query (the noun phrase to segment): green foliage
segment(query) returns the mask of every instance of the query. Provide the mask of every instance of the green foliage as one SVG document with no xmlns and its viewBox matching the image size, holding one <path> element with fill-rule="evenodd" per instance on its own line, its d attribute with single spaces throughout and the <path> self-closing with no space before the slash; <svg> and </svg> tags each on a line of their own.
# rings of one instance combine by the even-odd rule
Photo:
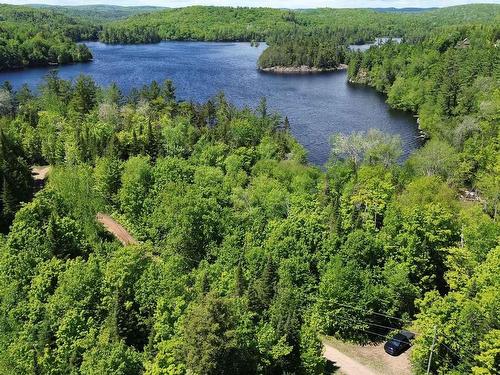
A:
<svg viewBox="0 0 500 375">
<path fill-rule="evenodd" d="M 319 9 L 293 10 L 262 8 L 198 6 L 172 9 L 133 16 L 127 19 L 114 22 L 105 25 L 99 39 L 106 43 L 150 43 L 162 40 L 246 41 L 262 41 L 280 34 L 284 36 L 288 33 L 309 32 L 320 29 L 329 29 L 333 32 L 344 34 L 347 29 L 349 42 L 361 44 L 378 36 L 397 36 L 421 34 L 444 25 L 471 23 L 487 23 L 492 24 L 496 22 L 497 6 L 483 4 L 445 8 L 416 13 L 405 13 L 379 12 L 367 9 Z"/>
<path fill-rule="evenodd" d="M 16 139 L 9 135 L 0 127 L 0 223 L 0 230 L 5 231 L 14 217 L 15 213 L 20 207 L 20 202 L 27 202 L 31 195 L 33 182 L 32 181 L 31 175 L 24 152 Z"/>
<path fill-rule="evenodd" d="M 422 313 L 418 315 L 416 323 L 421 331 L 421 335 L 418 339 L 418 349 L 413 354 L 414 361 L 421 374 L 426 365 L 427 352 L 432 334 L 431 329 L 436 324 L 439 330 L 437 352 L 431 367 L 445 372 L 453 370 L 464 373 L 470 371 L 473 364 L 472 372 L 478 374 L 494 374 L 498 366 L 498 359 L 495 359 L 495 352 L 498 348 L 498 340 L 494 340 L 498 330 L 498 309 L 500 301 L 496 291 L 499 286 L 498 269 L 500 265 L 499 247 L 490 251 L 484 263 L 477 264 L 470 269 L 464 269 L 467 275 L 463 278 L 464 283 L 454 288 L 445 296 L 440 296 L 435 292 L 429 293 L 419 302 Z"/>
<path fill-rule="evenodd" d="M 190 369 L 195 373 L 212 374 L 250 374 L 256 371 L 252 358 L 251 348 L 245 348 L 246 338 L 243 331 L 238 332 L 238 324 L 233 306 L 230 300 L 225 300 L 208 293 L 199 302 L 194 304 L 186 313 L 185 321 L 182 331 L 183 344 L 182 344 L 186 367 Z M 238 315 L 238 319 L 245 318 Z"/>
<path fill-rule="evenodd" d="M 426 34 L 420 38 L 399 44 L 390 43 L 379 47 L 370 48 L 366 53 L 358 53 L 351 57 L 354 64 L 349 71 L 350 80 L 363 83 L 367 83 L 388 94 L 388 103 L 394 107 L 418 113 L 420 128 L 433 139 L 420 151 L 412 157 L 412 166 L 419 175 L 437 175 L 453 182 L 464 181 L 467 185 L 477 185 L 484 169 L 491 171 L 487 174 L 491 176 L 497 162 L 496 157 L 498 153 L 498 126 L 493 125 L 498 122 L 498 112 L 492 109 L 498 107 L 498 85 L 494 83 L 498 72 L 498 64 L 493 64 L 498 58 L 498 49 L 495 45 L 497 31 L 495 27 L 481 25 L 443 28 Z M 492 187 L 491 182 L 485 177 L 484 182 L 487 191 Z"/>
<path fill-rule="evenodd" d="M 421 126 L 433 138 L 406 162 L 400 161 L 400 139 L 374 131 L 333 136 L 331 161 L 324 170 L 308 165 L 305 150 L 291 137 L 288 120 L 269 114 L 264 98 L 255 111 L 233 107 L 222 94 L 203 104 L 177 102 L 172 82 L 154 82 L 124 97 L 116 85 L 101 89 L 88 77 L 81 76 L 74 84 L 50 74 L 35 96 L 25 87 L 15 93 L 7 83 L 0 91 L 0 171 L 2 235 L 0 239 L 0 372 L 55 374 L 321 374 L 326 370 L 319 337 L 323 333 L 363 343 L 379 341 L 398 328 L 413 328 L 417 334 L 412 357 L 416 373 L 424 373 L 435 325 L 438 329 L 436 352 L 430 367 L 434 373 L 493 374 L 498 363 L 499 260 L 498 189 L 498 83 L 494 80 L 497 30 L 487 24 L 494 18 L 494 6 L 478 5 L 411 14 L 378 13 L 367 10 L 289 10 L 197 7 L 165 11 L 108 25 L 101 36 L 112 41 L 135 42 L 169 38 L 214 40 L 269 39 L 272 48 L 294 47 L 277 58 L 316 59 L 313 49 L 302 55 L 299 45 L 324 46 L 327 51 L 381 32 L 396 36 L 406 32 L 407 42 L 374 47 L 364 54 L 350 54 L 349 76 L 386 92 L 391 106 L 419 112 Z M 95 220 L 98 212 L 112 214 L 141 243 L 123 247 Z M 52 165 L 48 181 L 33 198 L 29 164 Z M 442 25 L 461 23 L 467 11 L 469 22 L 486 25 L 440 29 Z M 339 35 L 333 46 L 320 35 Z M 297 35 L 297 43 L 280 39 L 280 35 Z M 345 34 L 327 28 L 335 20 Z M 324 28 L 318 33 L 305 31 L 310 25 Z M 349 33 L 347 23 L 359 31 Z"/>
<path fill-rule="evenodd" d="M 2 369 L 65 373 L 102 373 L 112 368 L 116 373 L 254 373 L 262 370 L 276 372 L 322 368 L 319 339 L 298 312 L 306 310 L 315 278 L 308 274 L 316 265 L 326 226 L 314 198 L 321 171 L 304 164 L 304 152 L 281 125 L 280 118 L 268 116 L 264 103 L 257 113 L 232 107 L 221 95 L 213 102 L 198 106 L 175 103 L 173 86 L 168 81 L 163 87 L 154 83 L 137 92 L 142 100 L 122 100 L 116 86 L 103 93 L 88 77 L 80 77 L 74 85 L 50 75 L 38 95 L 28 97 L 40 110 L 33 124 L 26 124 L 21 116 L 5 115 L 12 139 L 21 139 L 25 133 L 39 135 L 38 150 L 29 149 L 31 141 L 17 146 L 37 161 L 54 164 L 46 186 L 32 201 L 18 211 L 12 227 L 2 247 L 0 324 L 2 328 L 0 364 Z M 95 221 L 96 213 L 111 209 L 146 244 L 123 248 L 111 241 Z M 102 104 L 115 105 L 117 116 L 102 116 Z M 315 206 L 317 211 L 310 215 L 302 211 Z M 250 284 L 251 274 L 260 275 Z M 279 257 L 281 265 L 272 258 Z"/>
<path fill-rule="evenodd" d="M 80 40 L 96 39 L 97 28 L 89 23 L 72 18 L 55 11 L 38 9 L 27 7 L 6 5 L 2 4 L 0 8 L 0 70 L 12 69 L 32 66 L 65 64 L 75 62 L 84 62 L 92 59 L 92 55 L 89 49 L 83 44 L 74 43 Z"/>
<path fill-rule="evenodd" d="M 261 69 L 276 67 L 302 67 L 300 66 L 313 67 L 322 70 L 335 70 L 340 64 L 345 62 L 346 49 L 345 46 L 347 38 L 340 32 L 336 31 L 334 32 L 327 29 L 307 33 L 295 30 L 288 32 L 282 32 L 268 39 L 270 46 L 260 56 L 258 64 Z"/>
</svg>

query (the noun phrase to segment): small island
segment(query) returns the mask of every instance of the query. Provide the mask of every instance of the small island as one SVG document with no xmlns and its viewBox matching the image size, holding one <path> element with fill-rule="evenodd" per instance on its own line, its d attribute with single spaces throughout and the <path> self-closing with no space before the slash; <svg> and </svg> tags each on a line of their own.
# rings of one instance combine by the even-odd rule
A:
<svg viewBox="0 0 500 375">
<path fill-rule="evenodd" d="M 268 42 L 269 47 L 263 51 L 258 61 L 258 67 L 260 71 L 282 74 L 297 74 L 329 72 L 346 69 L 346 59 L 347 53 L 346 40 L 341 33 L 333 33 L 324 31 L 320 32 L 308 33 L 301 31 L 296 31 L 288 35 L 288 34 L 277 36 Z"/>
</svg>

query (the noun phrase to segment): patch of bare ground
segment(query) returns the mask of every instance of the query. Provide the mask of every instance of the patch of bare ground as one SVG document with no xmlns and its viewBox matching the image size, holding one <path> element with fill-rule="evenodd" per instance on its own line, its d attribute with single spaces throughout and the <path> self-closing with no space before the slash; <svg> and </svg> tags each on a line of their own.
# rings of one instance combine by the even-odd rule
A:
<svg viewBox="0 0 500 375">
<path fill-rule="evenodd" d="M 96 218 L 105 228 L 109 232 L 125 246 L 130 245 L 136 245 L 140 243 L 120 224 L 108 215 L 102 213 L 98 213 Z"/>
<path fill-rule="evenodd" d="M 374 345 L 367 345 L 363 346 L 341 341 L 330 337 L 324 337 L 323 342 L 325 349 L 324 357 L 333 362 L 335 366 L 339 368 L 336 374 L 353 375 L 408 375 L 412 374 L 409 356 L 410 356 L 411 348 L 404 353 L 396 357 L 388 355 L 384 350 L 384 342 Z M 353 363 L 363 366 L 354 369 Z M 336 355 L 336 351 L 341 355 Z M 346 357 L 351 360 L 346 361 Z"/>
<path fill-rule="evenodd" d="M 51 168 L 51 167 L 47 165 L 48 166 L 35 166 L 31 167 L 31 172 L 32 176 L 35 181 L 44 181 L 47 177 L 50 172 Z"/>
</svg>

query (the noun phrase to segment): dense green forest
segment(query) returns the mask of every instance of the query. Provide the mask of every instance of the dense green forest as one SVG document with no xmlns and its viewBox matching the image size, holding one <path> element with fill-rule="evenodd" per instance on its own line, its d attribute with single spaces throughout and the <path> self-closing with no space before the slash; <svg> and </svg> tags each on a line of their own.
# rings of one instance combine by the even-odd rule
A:
<svg viewBox="0 0 500 375">
<path fill-rule="evenodd" d="M 4 235 L 0 243 L 0 369 L 2 373 L 101 374 L 113 369 L 119 374 L 282 374 L 320 374 L 328 371 L 321 354 L 321 333 L 363 343 L 380 340 L 402 326 L 418 333 L 412 358 L 416 374 L 425 372 L 435 326 L 438 340 L 431 366 L 432 373 L 495 374 L 498 366 L 500 283 L 500 227 L 497 221 L 498 189 L 499 89 L 493 78 L 497 68 L 487 53 L 492 30 L 469 29 L 470 49 L 449 41 L 443 44 L 450 59 L 437 59 L 441 70 L 451 70 L 466 51 L 475 51 L 480 68 L 471 67 L 474 85 L 442 85 L 427 95 L 438 103 L 453 95 L 468 97 L 438 108 L 423 124 L 434 138 L 402 164 L 398 163 L 401 152 L 399 139 L 376 131 L 333 136 L 331 160 L 324 171 L 306 163 L 306 152 L 290 135 L 288 122 L 269 112 L 264 99 L 255 110 L 233 108 L 221 94 L 203 105 L 176 101 L 172 82 L 153 83 L 124 97 L 118 87 L 100 88 L 85 75 L 71 83 L 50 74 L 36 96 L 25 87 L 15 93 L 7 83 L 2 89 L 1 152 L 1 204 Z M 98 212 L 110 213 L 140 241 L 140 245 L 120 246 L 95 219 Z M 34 189 L 28 166 L 35 164 L 53 165 L 47 185 L 30 199 Z M 405 47 L 388 45 L 358 57 L 370 76 L 384 59 L 373 56 L 396 51 Z M 439 38 L 423 42 L 429 54 Z M 401 69 L 401 76 L 409 78 L 412 69 Z M 451 77 L 463 78 L 457 70 Z"/>
<path fill-rule="evenodd" d="M 94 25 L 72 18 L 60 13 L 49 10 L 35 9 L 28 7 L 5 5 L 0 5 L 0 70 L 13 69 L 31 66 L 89 61 L 92 57 L 90 50 L 84 45 L 74 43 L 81 40 L 96 39 L 98 30 Z"/>
<path fill-rule="evenodd" d="M 341 32 L 349 31 L 348 42 L 359 43 L 381 36 L 397 37 L 417 33 L 422 33 L 441 26 L 474 23 L 492 23 L 499 22 L 498 5 L 469 5 L 432 10 L 420 13 L 410 12 L 382 12 L 366 9 L 332 9 L 290 10 L 263 8 L 206 7 L 198 6 L 166 10 L 149 14 L 133 16 L 128 19 L 107 24 L 99 38 L 105 43 L 148 43 L 165 40 L 245 41 L 263 41 L 277 33 L 296 31 L 312 31 L 323 28 Z"/>
<path fill-rule="evenodd" d="M 144 13 L 148 13 L 163 10 L 166 8 L 151 6 L 127 6 L 105 5 L 91 5 L 69 6 L 59 6 L 36 4 L 30 6 L 37 8 L 54 10 L 60 13 L 64 13 L 72 17 L 79 18 L 84 18 L 94 22 L 103 22 L 124 19 L 131 16 Z"/>
<path fill-rule="evenodd" d="M 476 5 L 409 14 L 363 10 L 310 10 L 298 11 L 193 7 L 137 16 L 105 26 L 102 37 L 113 43 L 176 39 L 268 40 L 277 53 L 262 56 L 281 63 L 318 65 L 323 55 L 333 64 L 346 60 L 350 82 L 370 85 L 386 94 L 390 106 L 417 113 L 420 126 L 430 139 L 403 163 L 400 139 L 375 131 L 332 135 L 331 159 L 324 169 L 307 164 L 307 153 L 292 137 L 288 120 L 268 110 L 265 98 L 252 109 L 232 107 L 222 93 L 205 103 L 177 102 L 173 82 L 151 83 L 124 96 L 118 86 L 98 87 L 91 77 L 81 76 L 72 83 L 50 73 L 35 94 L 26 85 L 16 91 L 8 82 L 0 86 L 0 374 L 327 374 L 331 369 L 322 357 L 322 334 L 362 344 L 380 342 L 402 327 L 417 333 L 411 357 L 414 373 L 425 375 L 432 347 L 431 374 L 495 375 L 500 367 L 500 226 L 497 218 L 500 195 L 500 71 L 498 6 Z M 6 44 L 53 36 L 72 45 L 77 39 L 97 37 L 95 24 L 51 10 L 5 7 L 0 26 L 11 33 Z M 121 245 L 96 219 L 98 212 L 113 216 L 140 242 L 136 245 Z M 345 44 L 381 35 L 405 36 L 402 44 L 389 43 L 361 53 L 346 52 Z M 48 179 L 43 187 L 32 179 L 32 165 L 51 165 Z M 335 18 L 356 28 L 342 31 L 327 27 Z"/>
<path fill-rule="evenodd" d="M 104 24 L 114 20 L 124 19 L 133 15 L 158 11 L 164 8 L 152 7 L 125 7 L 100 5 L 84 6 L 46 6 L 42 5 L 26 6 L 16 6 L 0 4 L 0 70 L 17 69 L 25 67 L 62 64 L 77 62 L 86 62 L 92 59 L 91 51 L 84 45 L 75 43 L 80 41 L 97 40 Z"/>
<path fill-rule="evenodd" d="M 392 107 L 418 113 L 420 126 L 433 140 L 426 146 L 435 145 L 436 150 L 447 147 L 463 152 L 458 168 L 448 177 L 472 186 L 494 174 L 494 169 L 498 162 L 495 143 L 491 143 L 488 148 L 482 148 L 479 154 L 476 149 L 478 140 L 490 134 L 495 140 L 498 123 L 490 120 L 498 114 L 499 106 L 498 76 L 500 78 L 500 51 L 498 47 L 500 28 L 480 26 L 447 28 L 431 34 L 419 43 L 389 43 L 380 47 L 371 48 L 364 53 L 353 53 L 349 61 L 349 76 L 351 81 L 370 85 L 387 94 L 387 101 Z M 437 146 L 437 142 L 445 142 L 441 147 Z M 498 194 L 498 190 L 489 194 Z"/>
<path fill-rule="evenodd" d="M 294 12 L 267 8 L 250 8 L 208 7 L 196 6 L 191 7 L 172 9 L 154 13 L 134 16 L 122 21 L 107 24 L 100 36 L 100 40 L 106 43 L 150 43 L 165 40 L 193 40 L 216 41 L 258 41 L 263 40 L 274 31 L 289 28 L 295 24 L 294 17 Z"/>
<path fill-rule="evenodd" d="M 259 58 L 258 63 L 259 68 L 264 69 L 278 67 L 300 67 L 302 66 L 316 68 L 322 70 L 335 69 L 341 64 L 346 63 L 347 47 L 347 39 L 353 35 L 348 33 L 335 32 L 328 30 L 316 30 L 312 32 L 300 32 L 296 30 L 287 33 L 283 32 L 272 36 L 268 40 L 270 47 L 266 48 Z"/>
<path fill-rule="evenodd" d="M 424 360 L 428 353 L 420 347 L 432 337 L 432 325 L 436 325 L 442 334 L 438 355 L 440 372 L 453 373 L 459 361 L 470 361 L 472 342 L 484 342 L 478 345 L 490 353 L 475 357 L 491 364 L 490 372 L 462 364 L 459 373 L 497 374 L 500 368 L 499 294 L 495 289 L 500 285 L 500 256 L 497 249 L 489 251 L 498 241 L 498 206 L 500 198 L 500 156 L 499 152 L 500 92 L 499 82 L 500 72 L 499 27 L 472 26 L 447 28 L 431 33 L 418 43 L 388 44 L 351 55 L 348 72 L 351 81 L 370 85 L 388 95 L 387 102 L 393 107 L 418 113 L 420 127 L 432 139 L 407 162 L 427 175 L 440 174 L 448 186 L 463 187 L 480 193 L 473 198 L 481 203 L 483 210 L 493 219 L 495 236 L 491 237 L 491 245 L 481 244 L 474 250 L 463 241 L 465 231 L 483 238 L 479 233 L 489 225 L 479 221 L 472 226 L 462 226 L 460 245 L 446 249 L 446 258 L 453 263 L 444 274 L 447 293 L 429 292 L 417 303 L 421 311 L 417 316 L 416 326 L 420 331 L 413 356 L 414 363 Z M 478 331 L 462 325 L 463 319 L 475 321 Z M 486 319 L 488 308 L 494 314 Z"/>
</svg>

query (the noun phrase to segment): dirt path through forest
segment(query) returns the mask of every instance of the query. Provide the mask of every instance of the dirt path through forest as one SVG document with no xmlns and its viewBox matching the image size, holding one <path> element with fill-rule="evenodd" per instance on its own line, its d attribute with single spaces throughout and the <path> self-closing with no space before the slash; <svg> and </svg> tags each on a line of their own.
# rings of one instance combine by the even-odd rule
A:
<svg viewBox="0 0 500 375">
<path fill-rule="evenodd" d="M 331 337 L 323 337 L 323 342 L 325 350 L 324 356 L 340 368 L 338 373 L 344 375 L 370 374 L 385 375 L 411 375 L 412 372 L 410 360 L 410 356 L 411 348 L 397 357 L 389 356 L 384 349 L 384 342 L 370 345 L 359 345 L 352 343 L 341 341 Z"/>
<path fill-rule="evenodd" d="M 339 370 L 342 374 L 349 375 L 379 375 L 367 367 L 346 355 L 335 348 L 327 342 L 323 342 L 324 348 L 324 357 L 330 361 L 334 363 L 335 366 L 339 368 Z"/>
<path fill-rule="evenodd" d="M 98 213 L 96 219 L 105 227 L 107 231 L 114 235 L 124 246 L 131 245 L 135 245 L 140 243 L 136 239 L 132 237 L 128 231 L 120 224 L 113 219 L 108 215 L 102 213 Z"/>
</svg>

